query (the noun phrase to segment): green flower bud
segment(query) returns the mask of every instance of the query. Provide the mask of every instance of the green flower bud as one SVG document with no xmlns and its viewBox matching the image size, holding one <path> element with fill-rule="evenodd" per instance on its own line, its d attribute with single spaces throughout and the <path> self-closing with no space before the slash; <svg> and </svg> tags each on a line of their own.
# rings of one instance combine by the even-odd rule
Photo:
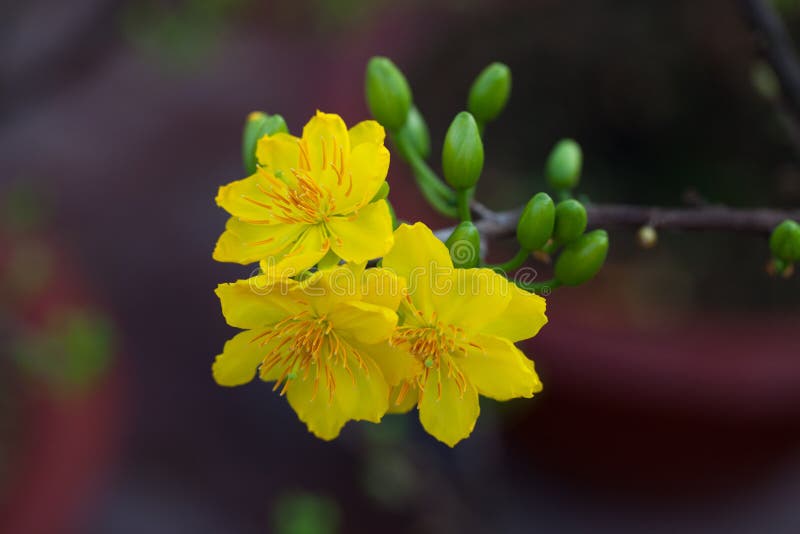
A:
<svg viewBox="0 0 800 534">
<path fill-rule="evenodd" d="M 478 121 L 483 123 L 493 120 L 502 112 L 509 98 L 511 89 L 511 76 L 510 69 L 504 64 L 495 62 L 484 69 L 474 81 L 469 92 L 467 109 Z"/>
<path fill-rule="evenodd" d="M 552 235 L 554 228 L 556 213 L 554 202 L 548 194 L 541 192 L 532 197 L 522 212 L 517 227 L 517 239 L 523 249 L 530 251 L 539 250 L 546 244 Z"/>
<path fill-rule="evenodd" d="M 423 159 L 427 159 L 430 155 L 431 148 L 428 128 L 422 116 L 416 107 L 412 106 L 410 110 L 405 124 L 397 133 L 397 137 L 402 138 L 410 144 Z M 405 154 L 400 154 L 407 160 L 410 158 Z M 398 143 L 398 148 L 404 144 Z"/>
<path fill-rule="evenodd" d="M 594 277 L 605 262 L 608 250 L 609 242 L 607 233 L 603 230 L 595 230 L 582 236 L 566 246 L 558 258 L 555 265 L 555 279 L 565 286 L 576 286 L 582 284 Z"/>
<path fill-rule="evenodd" d="M 259 139 L 266 135 L 271 135 L 280 132 L 287 133 L 288 129 L 282 116 L 278 115 L 269 115 L 259 111 L 250 113 L 248 117 L 243 131 L 242 152 L 243 162 L 246 173 L 251 176 L 256 170 L 256 146 Z"/>
<path fill-rule="evenodd" d="M 391 131 L 397 131 L 403 126 L 407 119 L 412 102 L 411 90 L 402 72 L 396 67 L 392 61 L 384 57 L 373 57 L 368 63 L 366 71 L 365 90 L 367 103 L 372 115 L 378 122 Z"/>
<path fill-rule="evenodd" d="M 583 204 L 576 200 L 572 199 L 568 199 L 558 203 L 555 209 L 555 223 L 553 235 L 555 241 L 561 244 L 566 244 L 573 241 L 582 235 L 586 228 L 587 224 L 587 214 Z"/>
<path fill-rule="evenodd" d="M 442 155 L 442 163 L 445 180 L 453 187 L 457 189 L 468 189 L 476 185 L 482 171 L 484 160 L 484 150 L 478 126 L 473 116 L 467 112 L 460 112 L 454 119 L 449 128 L 445 137 Z"/>
<path fill-rule="evenodd" d="M 777 226 L 773 231 L 770 238 L 770 247 L 773 255 L 777 258 L 787 263 L 792 263 L 800 261 L 800 224 L 794 221 L 787 219 Z"/>
<path fill-rule="evenodd" d="M 582 152 L 578 143 L 570 139 L 563 139 L 557 143 L 550 153 L 546 165 L 546 175 L 549 183 L 555 190 L 567 190 L 575 188 L 578 184 L 580 176 L 582 164 Z"/>
<path fill-rule="evenodd" d="M 384 181 L 370 202 L 374 202 L 379 200 L 386 199 L 389 194 L 390 190 L 389 183 Z"/>
<path fill-rule="evenodd" d="M 480 235 L 476 226 L 471 222 L 465 221 L 458 225 L 445 243 L 449 251 L 455 267 L 460 268 L 470 268 L 475 267 L 479 264 L 480 258 Z"/>
</svg>

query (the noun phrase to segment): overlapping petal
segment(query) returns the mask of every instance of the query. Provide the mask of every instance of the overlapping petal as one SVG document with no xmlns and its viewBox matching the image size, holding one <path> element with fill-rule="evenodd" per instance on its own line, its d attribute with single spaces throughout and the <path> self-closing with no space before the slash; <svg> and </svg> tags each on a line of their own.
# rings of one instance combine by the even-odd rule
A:
<svg viewBox="0 0 800 534">
<path fill-rule="evenodd" d="M 408 293 L 417 309 L 429 316 L 435 309 L 437 279 L 451 274 L 454 268 L 446 246 L 436 238 L 428 227 L 421 223 L 410 225 L 402 224 L 394 233 L 395 242 L 391 250 L 383 257 L 382 266 L 392 271 L 397 275 L 405 279 L 408 286 Z"/>
<path fill-rule="evenodd" d="M 382 200 L 367 205 L 356 213 L 348 216 L 342 216 L 332 217 L 326 225 L 332 237 L 330 246 L 337 255 L 349 262 L 363 262 L 380 257 L 391 249 L 394 240 L 392 232 L 392 226 L 391 217 L 387 203 Z"/>
<path fill-rule="evenodd" d="M 522 352 L 507 339 L 489 335 L 481 334 L 473 338 L 466 355 L 458 359 L 457 365 L 471 383 L 476 387 L 480 394 L 501 401 L 522 397 L 530 398 L 542 389 L 541 383 L 534 369 L 533 364 Z"/>
<path fill-rule="evenodd" d="M 455 381 L 447 377 L 446 372 L 430 372 L 419 403 L 419 413 L 420 421 L 427 432 L 450 447 L 469 436 L 473 430 L 480 412 L 478 393 L 473 385 L 467 384 L 465 390 L 461 391 Z"/>
<path fill-rule="evenodd" d="M 330 391 L 330 385 L 324 377 L 315 385 L 315 377 L 311 374 L 306 377 L 299 377 L 293 381 L 286 394 L 288 401 L 299 417 L 313 434 L 322 439 L 329 440 L 336 438 L 347 420 L 364 420 L 378 423 L 388 408 L 388 388 L 377 366 L 369 361 L 366 369 L 359 368 L 355 359 L 349 363 L 350 373 L 343 366 L 331 366 L 331 373 L 336 386 L 332 395 Z"/>
</svg>

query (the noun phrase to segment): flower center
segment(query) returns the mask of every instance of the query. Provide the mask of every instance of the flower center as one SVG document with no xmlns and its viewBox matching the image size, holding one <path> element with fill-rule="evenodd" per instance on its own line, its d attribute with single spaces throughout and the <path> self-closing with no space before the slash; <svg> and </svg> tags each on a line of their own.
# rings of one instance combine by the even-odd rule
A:
<svg viewBox="0 0 800 534">
<path fill-rule="evenodd" d="M 437 398 L 441 398 L 443 378 L 453 379 L 462 396 L 467 386 L 465 376 L 456 364 L 453 357 L 456 353 L 462 352 L 465 357 L 467 353 L 466 342 L 463 338 L 463 330 L 453 325 L 437 322 L 434 314 L 432 321 L 418 326 L 410 325 L 398 327 L 390 342 L 393 346 L 403 346 L 423 364 L 425 370 L 416 378 L 416 385 L 419 389 L 419 395 L 421 401 L 430 373 L 437 373 L 438 377 L 437 388 Z M 406 381 L 401 387 L 397 402 L 401 403 L 412 383 Z M 446 372 L 444 378 L 442 374 L 443 368 Z"/>
<path fill-rule="evenodd" d="M 331 190 L 319 183 L 312 171 L 307 147 L 304 141 L 298 140 L 299 154 L 297 167 L 283 171 L 278 170 L 273 174 L 259 167 L 258 171 L 261 177 L 267 182 L 267 186 L 257 184 L 258 190 L 266 197 L 266 201 L 245 196 L 245 200 L 265 209 L 267 213 L 265 219 L 241 219 L 249 224 L 322 224 L 329 221 L 331 215 L 336 213 L 336 202 Z M 352 173 L 345 169 L 343 149 L 333 137 L 331 150 L 326 149 L 325 143 L 322 144 L 322 165 L 317 173 L 332 173 L 331 178 L 337 181 L 334 187 L 345 188 L 344 195 L 349 197 L 353 188 Z M 283 177 L 284 172 L 290 172 L 294 178 L 294 184 Z"/>
<path fill-rule="evenodd" d="M 272 342 L 276 343 L 263 358 L 260 371 L 261 376 L 265 376 L 273 370 L 280 369 L 280 373 L 275 382 L 274 390 L 281 388 L 280 394 L 284 395 L 293 381 L 298 379 L 307 380 L 313 375 L 314 382 L 312 400 L 316 397 L 320 383 L 323 378 L 329 394 L 329 401 L 333 400 L 336 387 L 334 367 L 339 365 L 347 372 L 355 386 L 355 376 L 350 366 L 354 364 L 368 374 L 366 363 L 358 352 L 338 336 L 332 325 L 326 316 L 313 316 L 308 310 L 299 314 L 286 318 L 264 332 L 252 341 L 259 341 L 262 346 Z"/>
</svg>

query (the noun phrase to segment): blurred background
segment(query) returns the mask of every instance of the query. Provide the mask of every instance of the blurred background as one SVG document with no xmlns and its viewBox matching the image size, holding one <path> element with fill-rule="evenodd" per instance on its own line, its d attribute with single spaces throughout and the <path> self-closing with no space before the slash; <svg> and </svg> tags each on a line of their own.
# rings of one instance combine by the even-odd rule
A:
<svg viewBox="0 0 800 534">
<path fill-rule="evenodd" d="M 424 434 L 415 417 L 387 416 L 383 425 L 349 423 L 339 440 L 327 444 L 312 437 L 285 402 L 261 383 L 225 390 L 212 382 L 209 365 L 234 330 L 226 326 L 213 291 L 217 283 L 248 276 L 248 267 L 214 263 L 210 254 L 227 216 L 213 201 L 218 186 L 243 176 L 240 158 L 241 126 L 252 109 L 282 114 L 295 134 L 317 108 L 341 114 L 349 124 L 368 118 L 363 95 L 363 68 L 371 55 L 388 55 L 406 74 L 433 134 L 435 155 L 451 117 L 464 108 L 469 84 L 485 65 L 497 59 L 511 66 L 514 82 L 510 106 L 486 133 L 487 166 L 477 196 L 494 209 L 512 208 L 545 187 L 542 171 L 547 152 L 560 137 L 575 137 L 585 150 L 582 190 L 595 202 L 682 205 L 687 198 L 744 207 L 800 205 L 800 159 L 738 3 L 724 0 L 410 1 L 367 0 L 271 2 L 248 0 L 31 0 L 0 5 L 0 531 L 4 534 L 402 533 L 645 532 L 793 533 L 800 531 L 800 281 L 767 276 L 766 236 L 662 232 L 655 250 L 637 248 L 634 229 L 612 229 L 610 262 L 590 285 L 559 290 L 548 299 L 549 325 L 523 348 L 535 361 L 546 390 L 534 399 L 498 404 L 482 398 L 482 413 L 473 436 L 452 450 Z M 439 227 L 450 224 L 423 206 L 406 166 L 396 157 L 388 178 L 399 217 Z M 800 1 L 773 2 L 793 34 L 800 36 Z M 492 258 L 503 261 L 513 252 L 512 243 L 492 243 Z"/>
</svg>

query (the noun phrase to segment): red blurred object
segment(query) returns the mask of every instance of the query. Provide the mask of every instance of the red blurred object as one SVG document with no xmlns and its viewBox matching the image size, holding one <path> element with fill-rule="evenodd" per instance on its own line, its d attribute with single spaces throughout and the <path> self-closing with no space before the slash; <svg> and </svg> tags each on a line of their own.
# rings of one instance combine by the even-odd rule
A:
<svg viewBox="0 0 800 534">
<path fill-rule="evenodd" d="M 670 322 L 644 322 L 628 310 L 602 308 L 612 301 L 622 309 L 619 300 L 608 300 L 613 295 L 590 294 L 592 287 L 560 292 L 548 301 L 549 324 L 525 348 L 533 356 L 546 387 L 541 397 L 511 427 L 511 441 L 527 459 L 548 458 L 546 466 L 596 486 L 664 494 L 735 490 L 772 473 L 782 462 L 791 459 L 800 445 L 800 337 L 796 336 L 798 317 L 757 314 L 747 318 L 708 313 Z"/>
<path fill-rule="evenodd" d="M 92 383 L 77 389 L 61 390 L 27 373 L 17 372 L 7 381 L 13 386 L 15 398 L 13 419 L 19 427 L 14 430 L 9 472 L 10 476 L 0 489 L 5 502 L 0 503 L 0 533 L 19 534 L 56 534 L 73 531 L 83 507 L 97 492 L 118 447 L 124 383 L 117 346 L 111 365 Z M 43 327 L 54 313 L 66 309 L 97 308 L 75 263 L 60 249 L 51 242 L 36 236 L 37 244 L 45 246 L 57 271 L 33 293 L 18 299 L 5 295 L 16 319 L 14 324 L 32 328 Z M 0 275 L 6 267 L 19 237 L 12 239 L 0 237 Z"/>
</svg>

